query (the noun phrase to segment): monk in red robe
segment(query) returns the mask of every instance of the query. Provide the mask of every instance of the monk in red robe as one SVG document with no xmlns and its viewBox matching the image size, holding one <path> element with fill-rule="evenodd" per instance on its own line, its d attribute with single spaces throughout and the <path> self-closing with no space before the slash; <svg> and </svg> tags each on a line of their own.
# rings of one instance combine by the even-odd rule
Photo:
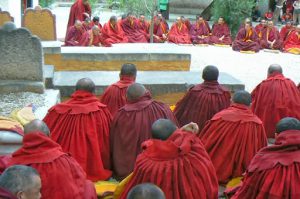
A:
<svg viewBox="0 0 300 199">
<path fill-rule="evenodd" d="M 282 41 L 285 42 L 288 37 L 291 33 L 292 32 L 294 31 L 294 28 L 291 21 L 287 21 L 285 26 L 281 28 L 280 32 L 280 36 Z"/>
<path fill-rule="evenodd" d="M 300 25 L 297 25 L 296 30 L 291 33 L 286 40 L 284 44 L 284 50 L 287 52 L 291 52 L 296 54 L 300 54 Z"/>
<path fill-rule="evenodd" d="M 268 78 L 260 83 L 252 92 L 252 100 L 253 98 L 252 108 L 253 112 L 263 121 L 266 132 L 267 138 L 275 138 L 275 126 L 282 118 L 287 117 L 291 117 L 300 118 L 300 94 L 297 87 L 293 81 L 289 79 L 284 77 L 281 66 L 274 64 L 269 67 L 268 72 Z"/>
<path fill-rule="evenodd" d="M 95 182 L 101 180 L 105 180 L 109 179 L 111 175 L 110 166 L 110 154 L 109 131 L 111 120 L 111 115 L 105 104 L 101 103 L 95 95 L 95 84 L 89 78 L 85 78 L 78 81 L 76 85 L 76 90 L 72 95 L 70 100 L 56 105 L 49 110 L 48 113 L 44 119 L 51 131 L 51 138 L 59 144 L 61 145 L 64 152 L 69 153 L 75 158 L 83 169 L 87 174 L 87 178 Z"/>
<path fill-rule="evenodd" d="M 102 30 L 102 26 L 100 22 L 100 18 L 98 16 L 94 16 L 96 17 L 93 17 L 92 21 L 90 23 L 90 30 L 94 25 L 95 27 L 95 25 L 99 27 L 100 31 Z"/>
<path fill-rule="evenodd" d="M 121 27 L 117 22 L 117 18 L 114 16 L 112 16 L 108 22 L 103 26 L 102 33 L 104 41 L 107 45 L 109 45 L 119 43 L 127 43 L 128 41 L 128 39 L 123 31 Z"/>
<path fill-rule="evenodd" d="M 157 43 L 162 43 L 167 41 L 168 37 L 169 28 L 168 24 L 164 19 L 161 14 L 160 14 L 156 16 L 154 24 L 154 32 L 153 30 L 154 38 L 154 42 Z"/>
<path fill-rule="evenodd" d="M 138 156 L 132 176 L 120 198 L 121 199 L 125 199 L 130 189 L 136 185 L 146 182 L 150 182 L 160 187 L 165 194 L 166 199 L 214 199 L 218 198 L 218 183 L 214 167 L 200 139 L 192 132 L 182 129 L 177 129 L 176 125 L 169 120 L 158 120 L 153 124 L 152 131 L 152 135 L 153 139 L 145 141 L 142 145 L 143 152 Z"/>
<path fill-rule="evenodd" d="M 51 199 L 55 198 L 64 199 L 76 198 L 80 199 L 85 198 L 97 198 L 95 189 L 92 183 L 86 180 L 86 174 L 75 160 L 68 154 L 63 152 L 61 146 L 49 138 L 50 132 L 45 123 L 39 120 L 34 120 L 24 127 L 24 133 L 23 146 L 17 151 L 13 153 L 10 163 L 12 165 L 25 165 L 33 167 L 40 173 L 42 185 L 41 193 L 44 199 Z"/>
<path fill-rule="evenodd" d="M 130 12 L 125 19 L 120 22 L 122 28 L 127 38 L 129 43 L 148 43 L 149 38 L 146 36 L 149 35 L 142 30 L 141 30 L 138 25 L 137 20 L 135 20 L 133 15 Z"/>
<path fill-rule="evenodd" d="M 40 191 L 42 186 L 41 181 L 41 179 L 39 173 L 34 168 L 22 165 L 15 165 L 17 166 L 12 166 L 6 169 L 4 173 L 0 176 L 0 198 L 3 199 L 40 199 L 41 195 Z"/>
<path fill-rule="evenodd" d="M 204 68 L 202 75 L 204 82 L 195 86 L 189 90 L 187 94 L 177 103 L 175 108 L 174 113 L 180 125 L 182 126 L 188 123 L 193 122 L 197 123 L 201 131 L 205 124 L 205 123 L 212 118 L 214 114 L 230 106 L 230 102 L 231 96 L 229 90 L 218 83 L 219 72 L 216 66 L 208 66 Z"/>
<path fill-rule="evenodd" d="M 173 24 L 169 32 L 168 39 L 169 42 L 177 44 L 191 44 L 191 39 L 189 33 L 189 31 L 186 26 L 182 21 L 180 17 L 178 17 L 175 24 Z"/>
<path fill-rule="evenodd" d="M 123 64 L 119 77 L 120 77 L 120 80 L 107 88 L 106 89 L 103 94 L 101 98 L 102 103 L 107 105 L 107 107 L 112 115 L 113 117 L 117 112 L 118 110 L 126 104 L 126 95 L 127 89 L 130 85 L 134 83 L 136 79 L 137 70 L 135 65 L 134 64 L 126 63 L 128 64 Z"/>
<path fill-rule="evenodd" d="M 79 43 L 81 47 L 82 46 L 105 46 L 109 47 L 111 45 L 106 45 L 104 42 L 102 35 L 98 26 L 94 26 L 92 29 L 87 31 L 83 34 L 81 39 Z"/>
<path fill-rule="evenodd" d="M 232 199 L 261 199 L 265 198 L 280 199 L 290 199 L 299 198 L 300 192 L 298 186 L 300 182 L 300 125 L 298 120 L 294 118 L 284 118 L 277 124 L 276 129 L 277 134 L 275 144 L 264 148 L 258 152 L 251 162 L 244 177 L 242 185 Z"/>
<path fill-rule="evenodd" d="M 228 108 L 216 114 L 206 125 L 199 135 L 212 161 L 217 173 L 219 184 L 226 185 L 232 178 L 241 177 L 246 170 L 251 160 L 258 151 L 263 147 L 267 146 L 267 140 L 262 121 L 250 110 L 251 98 L 251 94 L 245 91 L 237 91 L 233 97 L 233 104 Z"/>
<path fill-rule="evenodd" d="M 83 21 L 87 18 L 90 18 L 91 16 L 91 8 L 89 3 L 88 0 L 77 0 L 72 6 L 70 10 L 69 18 L 67 27 L 67 31 L 71 26 L 73 26 L 76 20 Z"/>
<path fill-rule="evenodd" d="M 230 30 L 223 17 L 221 17 L 218 19 L 218 23 L 215 23 L 212 28 L 212 35 L 210 38 L 210 43 L 213 44 L 230 45 L 231 45 L 232 41 L 230 33 Z"/>
<path fill-rule="evenodd" d="M 268 21 L 267 26 L 267 28 L 263 29 L 262 32 L 262 36 L 260 40 L 260 45 L 262 49 L 269 49 L 276 50 L 280 50 L 282 49 L 282 45 L 283 43 L 280 37 L 280 34 L 278 30 L 274 25 L 273 21 Z"/>
<path fill-rule="evenodd" d="M 86 18 L 82 23 L 82 26 L 85 31 L 87 31 L 91 29 L 92 27 L 90 25 L 91 21 L 90 18 Z"/>
<path fill-rule="evenodd" d="M 260 49 L 259 39 L 251 23 L 247 23 L 244 28 L 243 28 L 238 32 L 235 40 L 232 45 L 232 49 L 235 51 L 247 51 L 258 52 Z"/>
<path fill-rule="evenodd" d="M 204 20 L 205 19 L 201 16 L 197 16 L 197 20 L 195 24 L 194 23 L 190 29 L 190 31 L 191 39 L 193 44 L 209 44 L 210 42 L 210 38 L 211 31 L 208 22 Z"/>
<path fill-rule="evenodd" d="M 266 27 L 267 29 L 267 23 L 265 19 L 261 19 L 260 23 L 259 24 L 255 26 L 255 30 L 259 38 L 260 39 L 261 39 L 263 35 L 262 32 Z"/>
<path fill-rule="evenodd" d="M 70 27 L 67 32 L 67 34 L 65 40 L 65 45 L 68 46 L 78 46 L 80 45 L 80 41 L 82 37 L 82 35 L 85 31 L 82 26 L 82 24 L 81 22 L 77 20 L 75 23 L 75 25 Z"/>
<path fill-rule="evenodd" d="M 192 26 L 192 25 L 189 19 L 187 19 L 183 16 L 180 17 L 182 21 L 182 23 L 184 23 L 188 30 L 189 32 L 190 30 Z"/>
<path fill-rule="evenodd" d="M 138 18 L 136 22 L 139 29 L 144 32 L 145 36 L 146 34 L 148 39 L 150 37 L 149 35 L 150 23 L 146 20 L 144 15 L 140 15 L 139 20 Z"/>
<path fill-rule="evenodd" d="M 115 114 L 111 127 L 111 136 L 112 160 L 114 177 L 119 180 L 125 178 L 133 171 L 135 162 L 137 155 L 141 153 L 141 143 L 151 138 L 151 125 L 157 120 L 161 118 L 171 119 L 172 121 L 176 121 L 175 117 L 168 106 L 162 103 L 152 100 L 150 93 L 146 90 L 144 86 L 138 83 L 134 83 L 128 87 L 126 97 L 127 95 L 127 103 Z"/>
</svg>

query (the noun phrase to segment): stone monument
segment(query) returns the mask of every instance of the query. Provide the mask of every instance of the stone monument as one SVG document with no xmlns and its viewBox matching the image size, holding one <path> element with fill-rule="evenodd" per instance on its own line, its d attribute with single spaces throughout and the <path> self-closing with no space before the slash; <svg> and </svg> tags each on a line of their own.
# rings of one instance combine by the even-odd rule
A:
<svg viewBox="0 0 300 199">
<path fill-rule="evenodd" d="M 5 23 L 10 21 L 13 22 L 14 20 L 14 19 L 10 14 L 9 12 L 5 11 L 0 11 L 0 27 L 4 25 Z"/>
</svg>

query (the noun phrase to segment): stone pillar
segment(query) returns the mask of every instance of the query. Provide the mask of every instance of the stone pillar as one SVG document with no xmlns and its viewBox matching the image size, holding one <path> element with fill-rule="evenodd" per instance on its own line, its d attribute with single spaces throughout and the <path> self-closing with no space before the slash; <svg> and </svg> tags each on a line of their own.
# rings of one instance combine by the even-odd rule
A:
<svg viewBox="0 0 300 199">
<path fill-rule="evenodd" d="M 21 0 L 0 0 L 0 6 L 2 10 L 2 11 L 6 11 L 10 13 L 11 16 L 14 17 L 14 22 L 17 27 L 21 27 Z"/>
</svg>

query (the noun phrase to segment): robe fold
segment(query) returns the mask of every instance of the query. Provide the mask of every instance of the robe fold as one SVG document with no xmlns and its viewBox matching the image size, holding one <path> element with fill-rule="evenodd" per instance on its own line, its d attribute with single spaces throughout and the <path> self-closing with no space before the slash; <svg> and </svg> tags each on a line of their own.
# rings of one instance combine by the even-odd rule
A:
<svg viewBox="0 0 300 199">
<path fill-rule="evenodd" d="M 289 79 L 278 73 L 273 73 L 275 74 L 269 76 L 266 80 L 262 81 L 251 93 L 252 97 L 252 109 L 255 114 L 263 121 L 266 132 L 267 138 L 274 138 L 276 125 L 280 120 L 286 117 L 294 117 L 300 120 L 300 94 L 294 82 Z"/>
<path fill-rule="evenodd" d="M 125 105 L 127 100 L 126 97 L 127 88 L 132 84 L 136 81 L 135 80 L 133 77 L 127 76 L 121 76 L 119 81 L 113 84 L 107 88 L 106 89 L 101 97 L 101 102 L 106 105 L 110 112 L 113 117 L 119 109 Z"/>
<path fill-rule="evenodd" d="M 293 31 L 294 30 L 293 26 L 289 27 L 285 26 L 282 28 L 281 27 L 280 33 L 280 37 L 283 42 L 285 42 L 288 37 Z"/>
<path fill-rule="evenodd" d="M 89 4 L 88 5 L 84 5 L 82 1 L 83 0 L 77 0 L 71 7 L 69 17 L 67 28 L 67 30 L 72 26 L 74 25 L 76 20 L 84 21 L 87 16 L 84 15 L 84 13 L 87 13 L 89 16 L 90 18 L 91 14 L 91 8 Z"/>
<path fill-rule="evenodd" d="M 259 24 L 255 26 L 255 30 L 257 35 L 259 38 L 260 40 L 262 37 L 262 31 L 267 27 L 262 24 Z"/>
<path fill-rule="evenodd" d="M 248 168 L 241 187 L 238 190 L 232 199 L 264 199 L 268 198 L 273 199 L 293 199 L 300 198 L 300 190 L 298 186 L 300 183 L 300 130 L 289 130 L 280 133 L 276 140 L 275 145 L 264 148 L 258 152 L 251 162 Z"/>
<path fill-rule="evenodd" d="M 229 90 L 221 85 L 216 81 L 210 82 L 206 81 L 203 83 L 197 85 L 190 89 L 186 95 L 178 102 L 175 108 L 174 113 L 178 121 L 180 126 L 186 125 L 191 122 L 197 123 L 200 131 L 201 131 L 207 121 L 211 119 L 213 115 L 222 110 L 230 106 L 230 100 L 231 98 Z"/>
<path fill-rule="evenodd" d="M 157 120 L 162 118 L 169 119 L 173 121 L 177 124 L 176 120 L 173 114 L 168 106 L 162 103 L 152 100 L 149 92 L 148 92 L 136 101 L 133 102 L 129 102 L 118 111 L 114 117 L 111 127 L 111 143 L 112 161 L 114 176 L 117 179 L 123 179 L 129 175 L 133 171 L 135 162 L 137 155 L 141 153 L 141 143 L 151 138 L 151 127 L 153 123 Z"/>
<path fill-rule="evenodd" d="M 145 21 L 136 20 L 138 21 L 136 21 L 137 25 L 137 26 L 139 29 L 140 30 L 146 35 L 147 35 L 148 39 L 149 37 L 149 32 L 150 26 L 149 22 Z"/>
<path fill-rule="evenodd" d="M 217 23 L 213 25 L 212 30 L 212 36 L 210 38 L 210 44 L 216 44 L 227 45 L 231 45 L 232 43 L 231 35 L 230 34 L 230 30 L 227 24 L 217 24 Z M 221 41 L 220 38 L 224 36 L 224 37 Z"/>
<path fill-rule="evenodd" d="M 124 32 L 126 37 L 128 38 L 128 42 L 131 43 L 148 43 L 148 39 L 149 39 L 147 36 L 148 34 L 144 32 L 144 31 L 140 29 L 137 23 L 137 20 L 133 20 L 131 23 L 128 19 L 125 19 L 120 22 L 122 28 Z"/>
<path fill-rule="evenodd" d="M 55 198 L 64 199 L 69 199 L 96 198 L 96 193 L 94 187 L 90 193 L 86 193 L 86 184 L 90 184 L 86 179 L 86 175 L 78 163 L 69 155 L 63 152 L 61 146 L 42 133 L 37 131 L 38 132 L 32 132 L 24 136 L 22 148 L 12 154 L 12 157 L 9 164 L 12 165 L 17 165 L 17 164 L 30 166 L 36 169 L 39 173 L 41 178 L 42 184 L 41 192 L 43 199 L 51 199 Z"/>
<path fill-rule="evenodd" d="M 190 32 L 192 43 L 197 44 L 209 44 L 210 42 L 210 35 L 211 31 L 208 22 L 205 21 L 205 22 L 199 24 L 197 21 L 195 24 L 194 23 L 190 29 Z M 203 38 L 199 38 L 200 35 Z"/>
<path fill-rule="evenodd" d="M 68 46 L 79 46 L 80 44 L 80 42 L 82 38 L 82 36 L 84 33 L 85 32 L 83 28 L 82 28 L 78 30 L 75 26 L 72 26 L 68 29 L 67 34 L 65 40 L 65 45 Z"/>
<path fill-rule="evenodd" d="M 293 31 L 287 38 L 285 43 L 284 44 L 284 50 L 287 51 L 293 48 L 295 48 L 299 49 L 300 52 L 300 33 L 298 33 L 295 31 Z"/>
<path fill-rule="evenodd" d="M 218 184 L 215 170 L 210 159 L 199 138 L 195 135 L 189 132 L 177 130 L 165 141 L 155 140 L 150 140 L 146 141 L 142 144 L 143 152 L 138 156 L 132 178 L 131 179 L 126 186 L 124 191 L 119 199 L 125 199 L 130 189 L 136 185 L 143 183 L 152 183 L 160 187 L 165 194 L 166 199 L 218 199 Z"/>
<path fill-rule="evenodd" d="M 280 50 L 282 49 L 282 45 L 283 43 L 280 37 L 280 34 L 277 28 L 273 27 L 272 29 L 267 28 L 263 29 L 262 33 L 262 37 L 260 39 L 260 45 L 262 49 L 269 49 Z M 272 47 L 268 42 L 268 41 L 271 42 L 275 41 L 275 42 Z"/>
<path fill-rule="evenodd" d="M 220 184 L 227 184 L 232 178 L 241 177 L 246 170 L 251 160 L 259 150 L 267 145 L 267 140 L 264 128 L 262 122 L 247 106 L 234 103 L 228 108 L 216 114 L 206 125 L 199 135 L 212 161 L 217 173 L 218 180 Z"/>
<path fill-rule="evenodd" d="M 177 44 L 191 44 L 191 39 L 189 34 L 189 30 L 188 29 L 184 23 L 179 24 L 175 23 L 171 28 L 169 32 L 168 39 L 169 42 Z"/>
<path fill-rule="evenodd" d="M 0 187 L 0 199 L 18 199 L 18 198 L 8 191 Z"/>
<path fill-rule="evenodd" d="M 84 33 L 83 34 L 79 43 L 80 46 L 104 46 L 109 47 L 109 45 L 106 45 L 103 40 L 101 33 L 98 35 L 94 35 L 92 30 L 89 30 Z"/>
<path fill-rule="evenodd" d="M 248 31 L 244 28 L 242 28 L 237 34 L 236 38 L 232 45 L 232 49 L 235 51 L 251 51 L 258 52 L 260 49 L 259 39 L 254 29 L 252 28 L 249 30 Z"/>
<path fill-rule="evenodd" d="M 154 42 L 157 43 L 162 43 L 166 41 L 167 40 L 163 38 L 163 34 L 167 35 L 169 31 L 169 27 L 167 23 L 168 22 L 162 21 L 158 24 L 154 23 L 154 29 L 153 34 L 159 38 L 154 38 Z"/>
<path fill-rule="evenodd" d="M 111 115 L 106 106 L 101 103 L 94 94 L 79 90 L 72 94 L 71 99 L 55 106 L 50 109 L 44 120 L 51 132 L 51 138 L 63 147 L 61 148 L 66 152 L 71 154 L 78 162 L 87 174 L 87 178 L 93 181 L 106 180 L 111 176 L 110 165 L 110 158 L 109 131 L 111 120 Z"/>
<path fill-rule="evenodd" d="M 125 35 L 125 34 L 122 29 L 120 25 L 121 24 L 117 24 L 113 27 L 109 21 L 103 26 L 102 31 L 102 33 L 104 42 L 108 45 L 119 43 L 126 43 L 128 42 L 128 38 Z"/>
</svg>

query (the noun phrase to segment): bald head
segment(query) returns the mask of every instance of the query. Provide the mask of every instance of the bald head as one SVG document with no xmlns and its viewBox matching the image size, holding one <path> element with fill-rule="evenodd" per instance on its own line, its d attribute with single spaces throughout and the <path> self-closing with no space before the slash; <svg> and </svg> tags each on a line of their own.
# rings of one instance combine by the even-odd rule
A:
<svg viewBox="0 0 300 199">
<path fill-rule="evenodd" d="M 234 93 L 233 100 L 234 103 L 246 105 L 246 106 L 250 106 L 251 104 L 251 94 L 249 92 L 245 91 L 238 91 Z"/>
<path fill-rule="evenodd" d="M 160 188 L 153 184 L 149 183 L 145 183 L 136 186 L 131 189 L 127 196 L 127 199 L 165 199 L 165 196 L 163 192 Z"/>
<path fill-rule="evenodd" d="M 83 91 L 89 92 L 91 93 L 95 93 L 95 85 L 93 81 L 89 78 L 82 78 L 84 79 L 80 79 L 76 84 L 76 91 L 80 90 Z"/>
<path fill-rule="evenodd" d="M 216 81 L 218 80 L 219 72 L 218 68 L 216 66 L 208 65 L 210 66 L 206 66 L 203 71 L 202 76 L 202 78 L 206 81 Z"/>
<path fill-rule="evenodd" d="M 111 16 L 109 21 L 112 23 L 113 22 L 117 22 L 117 17 L 115 16 Z"/>
<path fill-rule="evenodd" d="M 133 83 L 135 84 L 130 85 L 127 90 L 127 93 L 126 93 L 128 101 L 133 101 L 138 99 L 143 96 L 146 92 L 146 91 L 145 87 L 141 84 L 137 83 Z"/>
<path fill-rule="evenodd" d="M 129 76 L 136 77 L 137 71 L 136 66 L 133 64 L 129 63 L 125 63 L 124 65 L 123 63 L 121 70 L 120 75 L 124 75 Z"/>
<path fill-rule="evenodd" d="M 36 119 L 34 120 L 33 120 L 24 126 L 24 133 L 25 135 L 30 133 L 33 132 L 38 132 L 36 131 L 43 133 L 48 136 L 50 135 L 50 131 L 48 127 L 43 121 Z"/>
<path fill-rule="evenodd" d="M 167 119 L 160 119 L 153 123 L 151 133 L 152 131 L 152 137 L 155 139 L 166 140 L 175 132 L 177 128 L 176 126 L 171 120 Z"/>
<path fill-rule="evenodd" d="M 282 72 L 282 67 L 278 64 L 273 64 L 269 66 L 268 71 L 268 75 L 270 75 L 274 73 L 274 72 L 281 73 L 282 75 L 283 70 Z"/>
<path fill-rule="evenodd" d="M 287 117 L 282 119 L 277 123 L 276 128 L 276 133 L 280 134 L 281 133 L 288 130 L 300 130 L 300 121 L 298 119 L 290 117 Z"/>
</svg>

